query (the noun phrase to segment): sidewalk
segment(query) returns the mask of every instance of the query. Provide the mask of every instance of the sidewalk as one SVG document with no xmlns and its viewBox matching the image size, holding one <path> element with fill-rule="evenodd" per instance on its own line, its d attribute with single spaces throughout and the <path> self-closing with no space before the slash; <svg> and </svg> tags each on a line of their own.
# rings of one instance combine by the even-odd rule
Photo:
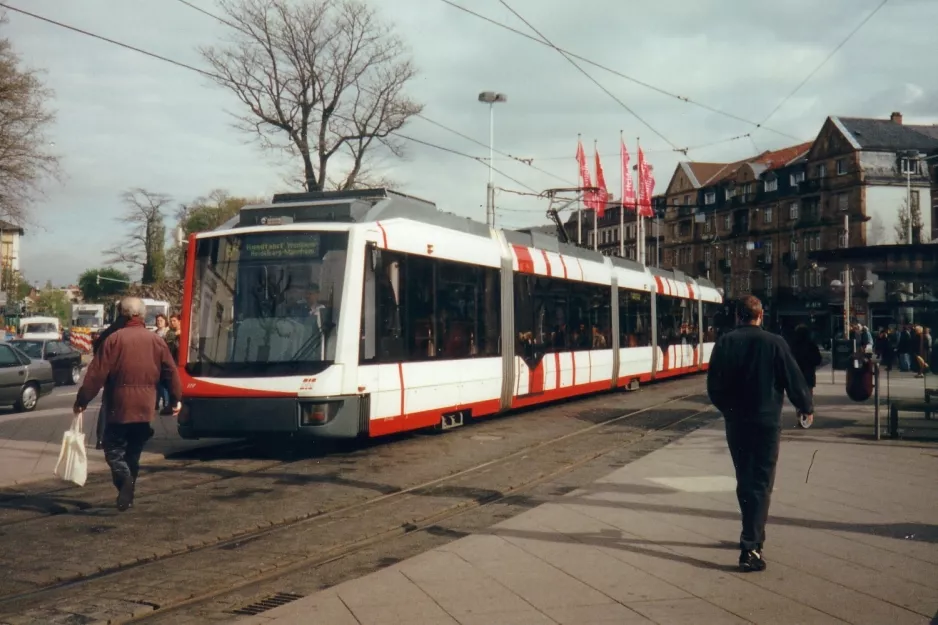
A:
<svg viewBox="0 0 938 625">
<path fill-rule="evenodd" d="M 938 617 L 938 442 L 872 441 L 872 406 L 850 402 L 843 392 L 843 372 L 832 387 L 829 370 L 819 373 L 817 421 L 811 431 L 794 430 L 795 415 L 789 410 L 767 534 L 767 572 L 747 574 L 737 573 L 739 521 L 732 467 L 720 422 L 653 453 L 584 488 L 554 499 L 479 534 L 465 537 L 411 559 L 255 616 L 233 621 L 240 624 L 312 625 L 447 624 L 475 625 L 602 624 L 828 624 L 926 624 Z M 896 376 L 890 380 L 892 396 L 920 393 L 921 380 Z"/>
</svg>

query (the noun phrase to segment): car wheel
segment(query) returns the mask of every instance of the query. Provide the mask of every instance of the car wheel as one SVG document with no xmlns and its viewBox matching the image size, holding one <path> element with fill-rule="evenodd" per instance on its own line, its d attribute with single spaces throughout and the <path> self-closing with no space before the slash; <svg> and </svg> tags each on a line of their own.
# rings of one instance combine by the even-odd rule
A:
<svg viewBox="0 0 938 625">
<path fill-rule="evenodd" d="M 22 388 L 19 400 L 16 402 L 15 407 L 18 412 L 28 412 L 34 410 L 38 404 L 39 394 L 37 386 L 33 383 L 28 383 Z"/>
<path fill-rule="evenodd" d="M 69 380 L 69 385 L 77 385 L 80 379 L 81 373 L 81 369 L 79 365 L 74 365 L 71 369 Z"/>
</svg>

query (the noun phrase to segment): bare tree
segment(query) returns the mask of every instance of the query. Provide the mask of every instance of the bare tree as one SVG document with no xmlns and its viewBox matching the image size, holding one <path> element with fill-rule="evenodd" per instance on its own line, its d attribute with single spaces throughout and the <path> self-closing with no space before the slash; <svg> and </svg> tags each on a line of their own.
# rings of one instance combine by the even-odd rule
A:
<svg viewBox="0 0 938 625">
<path fill-rule="evenodd" d="M 165 230 L 163 209 L 173 201 L 169 196 L 139 188 L 135 188 L 123 193 L 121 197 L 128 209 L 119 221 L 129 225 L 130 229 L 125 240 L 105 252 L 108 256 L 108 262 L 112 264 L 125 263 L 142 267 L 142 283 L 147 284 L 159 283 L 163 278 L 165 271 Z"/>
<path fill-rule="evenodd" d="M 45 133 L 54 121 L 54 115 L 45 105 L 52 99 L 52 92 L 43 85 L 35 71 L 21 67 L 20 60 L 8 39 L 0 39 L 0 218 L 21 225 L 27 221 L 29 205 L 41 195 L 41 186 L 43 182 L 58 175 L 58 159 L 49 149 L 51 145 Z M 7 20 L 4 15 L 0 20 L 0 26 Z"/>
<path fill-rule="evenodd" d="M 921 212 L 921 208 L 917 200 L 918 196 L 913 194 L 913 200 L 911 209 L 912 229 L 912 241 L 909 241 L 909 230 L 910 212 L 908 199 L 904 199 L 901 204 L 898 211 L 898 220 L 894 227 L 895 237 L 896 244 L 921 243 L 928 242 L 928 235 L 925 231 Z"/>
<path fill-rule="evenodd" d="M 405 96 L 404 88 L 416 73 L 404 44 L 374 11 L 358 0 L 307 0 L 301 3 L 290 0 L 222 0 L 221 5 L 233 30 L 232 41 L 223 47 L 207 47 L 200 50 L 220 78 L 219 83 L 234 93 L 250 112 L 237 116 L 239 128 L 256 136 L 265 148 L 283 150 L 302 159 L 304 187 L 308 190 L 323 190 L 329 182 L 328 170 L 333 157 L 348 161 L 348 170 L 335 185 L 339 189 L 353 188 L 360 177 L 368 154 L 380 145 L 396 156 L 402 156 L 402 145 L 391 135 L 423 108 Z"/>
</svg>

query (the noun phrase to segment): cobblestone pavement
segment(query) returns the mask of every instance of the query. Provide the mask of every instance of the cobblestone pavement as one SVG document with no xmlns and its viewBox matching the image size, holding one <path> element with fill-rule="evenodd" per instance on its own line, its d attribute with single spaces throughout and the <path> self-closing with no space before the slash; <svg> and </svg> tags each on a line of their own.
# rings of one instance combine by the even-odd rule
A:
<svg viewBox="0 0 938 625">
<path fill-rule="evenodd" d="M 0 623 L 118 622 L 246 584 L 265 574 L 280 574 L 381 539 L 435 523 L 433 518 L 493 500 L 613 449 L 639 440 L 649 431 L 706 409 L 699 398 L 660 405 L 665 401 L 704 390 L 702 377 L 654 385 L 636 393 L 618 393 L 484 421 L 439 435 L 411 435 L 345 449 L 309 448 L 288 459 L 233 446 L 198 452 L 205 457 L 163 461 L 143 468 L 135 510 L 119 515 L 113 508 L 114 490 L 103 476 L 93 476 L 84 489 L 58 490 L 49 495 L 9 496 L 0 503 L 0 611 Z M 653 409 L 550 446 L 535 446 L 644 407 Z M 448 476 L 449 480 L 401 495 L 398 491 Z M 510 459 L 460 476 L 459 472 L 513 455 Z M 79 580 L 79 584 L 30 596 L 37 591 Z M 31 491 L 39 494 L 59 485 L 39 483 Z M 286 528 L 262 533 L 278 525 Z"/>
</svg>

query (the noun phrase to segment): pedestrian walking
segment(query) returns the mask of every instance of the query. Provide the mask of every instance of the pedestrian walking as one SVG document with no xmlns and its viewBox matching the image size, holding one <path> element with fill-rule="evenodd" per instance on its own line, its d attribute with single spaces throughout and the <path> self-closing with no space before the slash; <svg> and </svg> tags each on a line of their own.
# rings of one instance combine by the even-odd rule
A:
<svg viewBox="0 0 938 625">
<path fill-rule="evenodd" d="M 812 338 L 808 327 L 800 324 L 795 330 L 790 346 L 794 358 L 800 370 L 813 400 L 813 390 L 816 385 L 816 368 L 821 365 L 822 357 L 819 348 Z M 810 426 L 804 413 L 799 412 L 799 424 L 803 429 Z"/>
<path fill-rule="evenodd" d="M 711 355 L 707 381 L 708 394 L 713 404 L 724 416 L 727 442 L 736 473 L 738 499 L 742 521 L 739 566 L 744 571 L 761 571 L 767 568 L 763 553 L 765 530 L 780 444 L 782 404 L 786 393 L 798 411 L 804 414 L 808 427 L 813 420 L 814 407 L 811 394 L 797 363 L 784 339 L 761 329 L 763 310 L 760 299 L 750 295 L 742 298 L 737 308 L 739 326 L 718 340 Z"/>
<path fill-rule="evenodd" d="M 112 324 L 100 333 L 92 342 L 92 359 L 97 358 L 101 346 L 106 339 L 112 334 L 123 328 L 126 324 L 127 318 L 120 313 Z M 103 439 L 106 428 L 106 417 L 107 399 L 106 394 L 103 394 L 101 403 L 98 414 L 96 426 L 96 449 L 103 449 Z"/>
<path fill-rule="evenodd" d="M 123 328 L 113 333 L 102 342 L 97 355 L 91 362 L 74 404 L 74 412 L 79 415 L 102 389 L 104 389 L 107 423 L 103 439 L 105 458 L 111 470 L 113 482 L 118 491 L 117 510 L 124 511 L 133 505 L 135 485 L 139 470 L 140 456 L 147 440 L 154 435 L 150 423 L 153 418 L 157 384 L 163 380 L 168 387 L 174 407 L 173 414 L 177 415 L 181 407 L 181 383 L 166 342 L 155 334 L 147 330 L 144 322 L 145 306 L 139 298 L 127 297 L 120 302 L 120 312 L 127 320 Z"/>
</svg>

